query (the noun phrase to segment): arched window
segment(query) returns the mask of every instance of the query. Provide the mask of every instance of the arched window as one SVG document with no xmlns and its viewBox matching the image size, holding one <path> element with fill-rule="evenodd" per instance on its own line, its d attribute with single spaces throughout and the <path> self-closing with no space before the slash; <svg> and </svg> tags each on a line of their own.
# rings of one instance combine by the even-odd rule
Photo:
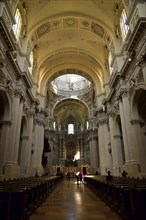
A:
<svg viewBox="0 0 146 220">
<path fill-rule="evenodd" d="M 110 74 L 111 76 L 113 72 L 113 68 L 111 66 L 112 56 L 111 52 L 109 52 L 108 59 L 109 68 L 110 72 Z"/>
<path fill-rule="evenodd" d="M 32 75 L 33 66 L 34 60 L 34 56 L 33 51 L 31 51 L 29 59 L 30 61 L 30 65 L 29 70 Z"/>
<path fill-rule="evenodd" d="M 74 134 L 74 124 L 68 124 L 68 134 Z"/>
<path fill-rule="evenodd" d="M 13 30 L 17 40 L 19 39 L 20 34 L 22 26 L 22 19 L 21 14 L 19 9 L 17 8 L 15 15 L 15 24 L 13 26 Z"/>
<path fill-rule="evenodd" d="M 124 8 L 121 14 L 120 21 L 120 23 L 121 33 L 124 40 L 126 38 L 129 28 L 130 27 L 126 24 L 127 20 L 126 10 Z"/>
<path fill-rule="evenodd" d="M 86 128 L 89 129 L 89 122 L 87 120 L 86 124 Z"/>
</svg>

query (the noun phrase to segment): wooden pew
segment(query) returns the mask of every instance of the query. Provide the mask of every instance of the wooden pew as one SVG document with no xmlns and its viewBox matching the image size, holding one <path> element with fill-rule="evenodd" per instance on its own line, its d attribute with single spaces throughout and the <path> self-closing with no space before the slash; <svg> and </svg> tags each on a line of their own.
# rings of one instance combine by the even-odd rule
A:
<svg viewBox="0 0 146 220">
<path fill-rule="evenodd" d="M 125 219 L 130 220 L 142 220 L 146 219 L 146 181 L 145 179 L 141 180 L 132 178 L 115 178 L 115 181 L 113 181 L 109 183 L 105 181 L 100 181 L 93 177 L 84 177 L 84 180 L 88 187 L 100 198 L 108 205 L 118 213 Z"/>
<path fill-rule="evenodd" d="M 44 201 L 51 192 L 55 186 L 59 183 L 62 178 L 60 177 L 43 178 L 39 177 L 41 178 L 29 178 L 18 180 L 1 181 L 0 184 L 0 219 L 5 220 L 23 220 L 27 219 L 30 214 Z"/>
</svg>

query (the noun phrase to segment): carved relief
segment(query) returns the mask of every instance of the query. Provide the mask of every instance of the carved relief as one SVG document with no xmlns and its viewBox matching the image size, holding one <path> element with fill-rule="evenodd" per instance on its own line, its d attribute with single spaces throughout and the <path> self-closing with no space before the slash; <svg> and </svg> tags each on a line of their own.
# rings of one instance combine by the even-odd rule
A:
<svg viewBox="0 0 146 220">
<path fill-rule="evenodd" d="M 59 20 L 53 20 L 52 23 L 52 30 L 61 29 L 62 27 L 62 20 L 61 19 Z"/>
<path fill-rule="evenodd" d="M 80 27 L 84 29 L 88 29 L 89 31 L 90 25 L 89 21 L 85 20 L 81 20 L 80 23 Z"/>
<path fill-rule="evenodd" d="M 75 28 L 79 27 L 78 26 L 78 19 L 73 17 L 67 17 L 69 18 L 64 18 L 63 21 L 63 27 L 66 28 L 70 27 Z"/>
<path fill-rule="evenodd" d="M 101 26 L 96 23 L 92 22 L 91 27 L 91 31 L 103 38 L 105 31 Z"/>
<path fill-rule="evenodd" d="M 46 23 L 39 27 L 37 30 L 38 37 L 40 37 L 44 35 L 50 31 L 50 22 L 49 22 L 47 23 Z"/>
</svg>

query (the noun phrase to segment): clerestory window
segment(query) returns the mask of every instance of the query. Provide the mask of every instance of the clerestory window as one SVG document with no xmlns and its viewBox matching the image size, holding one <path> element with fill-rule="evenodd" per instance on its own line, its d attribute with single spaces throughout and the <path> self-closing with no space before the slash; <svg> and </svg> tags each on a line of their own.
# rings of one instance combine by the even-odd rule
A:
<svg viewBox="0 0 146 220">
<path fill-rule="evenodd" d="M 34 60 L 34 56 L 33 51 L 31 51 L 29 59 L 30 61 L 30 66 L 29 69 L 31 75 L 32 73 Z"/>
<path fill-rule="evenodd" d="M 15 15 L 15 24 L 13 26 L 13 30 L 17 40 L 19 39 L 21 31 L 22 25 L 22 19 L 21 14 L 19 9 L 17 8 Z"/>
<path fill-rule="evenodd" d="M 74 134 L 74 124 L 68 124 L 68 134 Z"/>
<path fill-rule="evenodd" d="M 126 11 L 124 8 L 121 14 L 120 20 L 120 24 L 121 32 L 123 40 L 126 38 L 129 28 L 130 27 L 126 24 L 127 22 L 127 16 Z"/>
</svg>

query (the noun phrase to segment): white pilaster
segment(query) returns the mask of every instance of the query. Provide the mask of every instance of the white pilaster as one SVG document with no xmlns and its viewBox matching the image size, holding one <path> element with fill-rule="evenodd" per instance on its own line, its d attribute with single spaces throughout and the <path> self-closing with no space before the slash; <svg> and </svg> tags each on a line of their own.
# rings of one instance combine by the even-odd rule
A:
<svg viewBox="0 0 146 220">
<path fill-rule="evenodd" d="M 20 102 L 19 109 L 17 117 L 17 128 L 15 136 L 15 147 L 13 153 L 13 159 L 15 162 L 16 164 L 18 161 L 18 153 L 19 149 L 20 137 L 21 125 L 22 119 L 23 105 L 24 101 L 23 98 Z"/>
<path fill-rule="evenodd" d="M 99 166 L 98 153 L 99 155 L 98 148 L 98 141 L 97 136 L 95 132 L 92 132 L 90 135 L 90 164 L 91 172 L 94 174 L 98 168 Z"/>
<path fill-rule="evenodd" d="M 105 146 L 104 133 L 104 128 L 103 124 L 105 123 L 105 119 L 101 119 L 99 122 L 98 132 L 98 136 L 99 150 L 99 155 L 100 165 L 100 169 L 101 175 L 106 175 L 106 162 L 105 158 L 106 158 L 105 150 Z"/>
<path fill-rule="evenodd" d="M 27 136 L 23 136 L 22 138 L 21 147 L 20 145 L 21 149 L 20 164 L 20 173 L 21 177 L 26 177 L 26 162 L 28 154 L 27 153 L 27 149 L 28 141 L 29 137 Z"/>
<path fill-rule="evenodd" d="M 4 173 L 3 167 L 5 159 L 5 152 L 7 144 L 8 139 L 8 135 L 11 124 L 11 122 L 9 121 L 3 121 L 2 124 L 1 134 L 0 145 L 0 176 L 2 177 Z"/>
<path fill-rule="evenodd" d="M 33 170 L 31 166 L 31 158 L 33 151 L 32 147 L 33 137 L 33 128 L 34 116 L 35 112 L 33 108 L 31 109 L 29 109 L 27 113 L 28 117 L 28 131 L 29 137 L 27 145 L 27 151 L 26 166 L 26 176 L 32 176 L 33 174 Z"/>
<path fill-rule="evenodd" d="M 124 123 L 125 128 L 126 132 L 127 140 L 127 150 L 125 147 L 124 149 L 128 151 L 129 157 L 129 162 L 125 163 L 124 168 L 128 173 L 131 176 L 138 176 L 139 170 L 139 166 L 138 162 L 139 160 L 138 147 L 137 149 L 138 144 L 134 130 L 134 129 L 130 121 L 130 107 L 127 92 L 124 88 L 121 92 L 122 98 L 122 102 L 121 104 L 123 108 L 123 114 L 124 120 L 121 122 Z"/>
</svg>

